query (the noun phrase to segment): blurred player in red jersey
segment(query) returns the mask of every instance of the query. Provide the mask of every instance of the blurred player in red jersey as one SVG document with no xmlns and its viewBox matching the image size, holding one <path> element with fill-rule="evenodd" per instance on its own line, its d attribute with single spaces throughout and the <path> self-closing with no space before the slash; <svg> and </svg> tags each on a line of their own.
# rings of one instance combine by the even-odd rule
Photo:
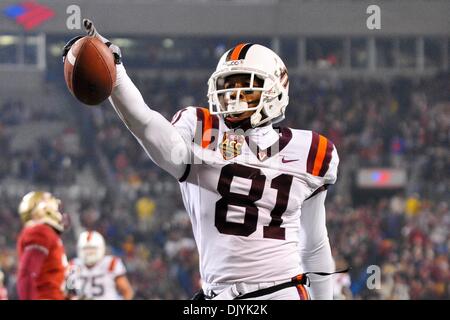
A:
<svg viewBox="0 0 450 320">
<path fill-rule="evenodd" d="M 4 286 L 4 274 L 0 269 L 0 300 L 8 300 L 8 292 L 7 290 Z"/>
<path fill-rule="evenodd" d="M 24 195 L 18 210 L 24 226 L 18 238 L 17 249 L 19 261 L 17 279 L 17 289 L 20 300 L 34 300 L 38 299 L 59 300 L 65 299 L 64 281 L 66 268 L 68 264 L 60 234 L 64 231 L 63 215 L 60 211 L 60 205 L 61 201 L 48 192 L 34 191 Z"/>
</svg>

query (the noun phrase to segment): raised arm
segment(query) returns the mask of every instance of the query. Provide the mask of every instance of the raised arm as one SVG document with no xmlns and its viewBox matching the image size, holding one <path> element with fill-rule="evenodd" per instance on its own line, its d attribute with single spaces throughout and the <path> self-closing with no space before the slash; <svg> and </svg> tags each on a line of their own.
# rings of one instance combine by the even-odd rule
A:
<svg viewBox="0 0 450 320">
<path fill-rule="evenodd" d="M 127 74 L 122 64 L 117 65 L 117 80 L 111 96 L 109 99 L 114 109 L 130 131 L 137 139 L 151 159 L 160 167 L 168 172 L 173 176 L 178 179 L 183 176 L 189 156 L 189 147 L 181 135 L 171 123 L 160 114 L 148 107 L 139 91 Z"/>
<path fill-rule="evenodd" d="M 121 61 L 121 56 L 120 49 L 98 33 L 94 25 L 90 20 L 84 19 L 83 23 L 88 35 L 97 37 L 108 46 L 115 56 L 117 75 L 115 86 L 109 99 L 114 109 L 130 131 L 134 135 L 151 159 L 160 167 L 178 179 L 185 173 L 190 151 L 190 145 L 170 122 L 157 112 L 149 108 L 138 89 L 130 79 Z M 75 42 L 80 36 L 71 40 L 65 47 L 63 56 L 65 56 Z"/>
</svg>

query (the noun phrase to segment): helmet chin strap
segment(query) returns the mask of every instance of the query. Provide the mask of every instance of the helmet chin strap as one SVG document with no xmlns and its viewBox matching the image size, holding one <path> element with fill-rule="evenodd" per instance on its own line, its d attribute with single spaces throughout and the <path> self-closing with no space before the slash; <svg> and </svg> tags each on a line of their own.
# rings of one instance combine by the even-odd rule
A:
<svg viewBox="0 0 450 320">
<path fill-rule="evenodd" d="M 225 124 L 231 129 L 241 129 L 245 131 L 255 128 L 260 127 L 264 127 L 271 124 L 271 121 L 259 121 L 259 120 L 262 116 L 260 112 L 255 111 L 253 114 L 246 118 L 238 122 L 228 121 L 226 115 L 224 118 Z M 259 122 L 257 126 L 251 124 L 255 121 Z M 254 121 L 256 115 L 257 116 L 259 117 L 255 120 Z"/>
<path fill-rule="evenodd" d="M 258 110 L 252 110 L 255 112 L 248 117 L 238 122 L 227 121 L 227 117 L 231 114 L 225 114 L 224 117 L 225 122 L 229 128 L 236 129 L 240 129 L 247 130 L 258 126 L 253 125 L 254 122 L 259 123 L 262 117 L 261 112 L 258 112 L 259 108 Z M 235 99 L 233 100 L 227 100 L 232 103 L 227 106 L 234 104 L 235 108 L 226 108 L 232 112 L 237 112 L 237 116 L 238 115 L 244 112 L 248 111 L 248 106 L 256 103 L 260 103 L 260 99 L 248 101 L 248 102 Z M 267 122 L 264 126 L 268 124 Z"/>
</svg>

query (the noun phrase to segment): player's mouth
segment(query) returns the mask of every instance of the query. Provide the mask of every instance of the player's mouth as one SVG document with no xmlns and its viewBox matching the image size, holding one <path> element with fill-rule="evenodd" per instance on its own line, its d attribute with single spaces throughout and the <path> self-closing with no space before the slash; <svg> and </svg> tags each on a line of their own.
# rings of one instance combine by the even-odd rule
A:
<svg viewBox="0 0 450 320">
<path fill-rule="evenodd" d="M 254 110 L 250 111 L 245 111 L 235 114 L 230 114 L 225 116 L 225 119 L 230 122 L 234 123 L 239 122 L 246 119 L 251 116 L 254 112 Z M 252 101 L 248 103 L 248 107 L 251 108 L 253 108 L 257 106 L 258 101 Z"/>
<path fill-rule="evenodd" d="M 235 123 L 240 121 L 246 118 L 247 117 L 239 117 L 231 115 L 230 115 L 226 117 L 226 119 L 228 122 L 232 122 Z"/>
<path fill-rule="evenodd" d="M 252 115 L 254 111 L 244 111 L 244 112 L 237 114 L 235 114 L 227 115 L 225 119 L 230 122 L 236 123 L 246 119 L 247 118 Z"/>
</svg>

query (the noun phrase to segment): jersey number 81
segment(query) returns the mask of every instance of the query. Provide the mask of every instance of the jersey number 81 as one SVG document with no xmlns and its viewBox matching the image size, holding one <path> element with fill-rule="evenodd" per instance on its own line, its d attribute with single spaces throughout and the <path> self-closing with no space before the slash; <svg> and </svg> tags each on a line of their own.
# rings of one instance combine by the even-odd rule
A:
<svg viewBox="0 0 450 320">
<path fill-rule="evenodd" d="M 248 236 L 255 232 L 257 227 L 258 213 L 258 207 L 254 204 L 262 197 L 266 180 L 266 176 L 262 174 L 260 169 L 249 167 L 234 163 L 226 165 L 222 168 L 217 189 L 222 198 L 216 202 L 215 219 L 215 225 L 220 233 L 241 236 Z M 268 238 L 285 240 L 285 228 L 281 227 L 283 221 L 281 217 L 286 210 L 288 202 L 290 189 L 292 184 L 293 176 L 285 174 L 282 174 L 272 179 L 270 187 L 277 190 L 276 203 L 270 214 L 271 218 L 269 225 L 263 227 L 263 237 Z M 248 195 L 231 192 L 231 183 L 234 176 L 252 180 L 251 187 Z M 227 220 L 228 204 L 245 208 L 244 223 L 229 222 Z"/>
</svg>

